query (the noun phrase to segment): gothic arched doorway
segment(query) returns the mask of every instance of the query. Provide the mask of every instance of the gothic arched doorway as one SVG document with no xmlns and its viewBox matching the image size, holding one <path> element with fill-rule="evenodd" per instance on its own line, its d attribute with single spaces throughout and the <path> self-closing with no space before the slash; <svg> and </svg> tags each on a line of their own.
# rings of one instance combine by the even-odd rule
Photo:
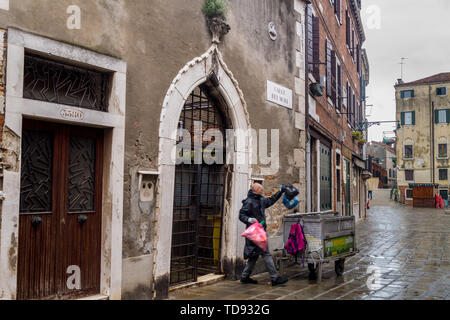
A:
<svg viewBox="0 0 450 320">
<path fill-rule="evenodd" d="M 209 154 L 205 149 L 213 141 L 217 147 L 214 151 L 225 150 L 225 131 L 228 127 L 224 116 L 219 107 L 219 103 L 209 94 L 207 86 L 198 86 L 187 98 L 180 116 L 178 128 L 186 130 L 191 138 L 187 143 L 191 150 L 195 150 L 196 143 L 203 156 L 201 163 L 195 160 L 194 151 L 188 151 L 189 160 L 177 165 L 175 169 L 175 180 L 173 210 L 171 257 L 170 276 L 170 285 L 188 282 L 197 281 L 198 276 L 214 273 L 220 273 L 221 243 L 226 172 L 224 161 L 217 161 L 210 165 L 205 162 L 206 157 L 210 155 L 215 157 L 215 154 Z M 217 141 L 204 134 L 211 129 L 219 130 L 222 141 Z M 224 155 L 215 159 L 225 159 Z M 183 140 L 181 135 L 179 142 Z M 182 153 L 187 152 L 184 148 Z"/>
</svg>

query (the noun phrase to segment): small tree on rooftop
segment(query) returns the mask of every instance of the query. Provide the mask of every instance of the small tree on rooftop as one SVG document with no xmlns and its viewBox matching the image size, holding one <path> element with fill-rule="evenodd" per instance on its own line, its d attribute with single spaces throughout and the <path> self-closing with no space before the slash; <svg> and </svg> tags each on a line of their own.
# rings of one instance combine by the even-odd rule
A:
<svg viewBox="0 0 450 320">
<path fill-rule="evenodd" d="M 213 37 L 212 42 L 216 44 L 220 43 L 220 38 L 229 32 L 231 28 L 226 22 L 226 14 L 228 9 L 227 5 L 224 0 L 205 0 L 202 10 L 203 14 L 205 15 L 207 24 Z"/>
</svg>

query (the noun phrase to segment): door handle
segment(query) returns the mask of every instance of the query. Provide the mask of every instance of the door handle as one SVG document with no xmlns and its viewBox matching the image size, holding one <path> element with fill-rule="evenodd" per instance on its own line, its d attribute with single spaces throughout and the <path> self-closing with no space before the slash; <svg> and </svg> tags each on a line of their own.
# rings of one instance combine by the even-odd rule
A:
<svg viewBox="0 0 450 320">
<path fill-rule="evenodd" d="M 35 228 L 39 226 L 42 222 L 42 218 L 40 217 L 38 217 L 34 216 L 33 218 L 32 216 L 31 222 L 33 227 Z"/>
<path fill-rule="evenodd" d="M 80 224 L 84 224 L 88 219 L 89 218 L 85 215 L 79 215 L 78 217 L 78 221 Z"/>
</svg>

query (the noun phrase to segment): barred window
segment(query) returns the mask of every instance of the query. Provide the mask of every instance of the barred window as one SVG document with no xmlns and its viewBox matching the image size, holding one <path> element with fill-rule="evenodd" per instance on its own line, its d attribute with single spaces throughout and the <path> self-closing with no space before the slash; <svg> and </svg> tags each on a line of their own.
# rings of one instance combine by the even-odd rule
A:
<svg viewBox="0 0 450 320">
<path fill-rule="evenodd" d="M 439 179 L 440 181 L 447 180 L 448 180 L 448 169 L 439 169 Z"/>
<path fill-rule="evenodd" d="M 405 181 L 414 181 L 414 170 L 405 170 Z"/>
</svg>

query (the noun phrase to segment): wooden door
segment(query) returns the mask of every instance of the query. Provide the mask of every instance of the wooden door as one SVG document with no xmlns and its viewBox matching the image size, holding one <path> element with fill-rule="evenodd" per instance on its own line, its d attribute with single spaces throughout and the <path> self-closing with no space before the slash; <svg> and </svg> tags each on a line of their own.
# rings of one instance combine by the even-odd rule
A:
<svg viewBox="0 0 450 320">
<path fill-rule="evenodd" d="M 18 278 L 18 299 L 50 299 L 67 298 L 98 293 L 100 285 L 101 221 L 103 131 L 101 130 L 27 120 L 24 120 L 22 138 L 21 192 L 20 201 Z"/>
<path fill-rule="evenodd" d="M 434 188 L 431 186 L 417 186 L 413 188 L 413 206 L 416 207 L 428 207 L 433 208 L 434 206 Z"/>
</svg>

